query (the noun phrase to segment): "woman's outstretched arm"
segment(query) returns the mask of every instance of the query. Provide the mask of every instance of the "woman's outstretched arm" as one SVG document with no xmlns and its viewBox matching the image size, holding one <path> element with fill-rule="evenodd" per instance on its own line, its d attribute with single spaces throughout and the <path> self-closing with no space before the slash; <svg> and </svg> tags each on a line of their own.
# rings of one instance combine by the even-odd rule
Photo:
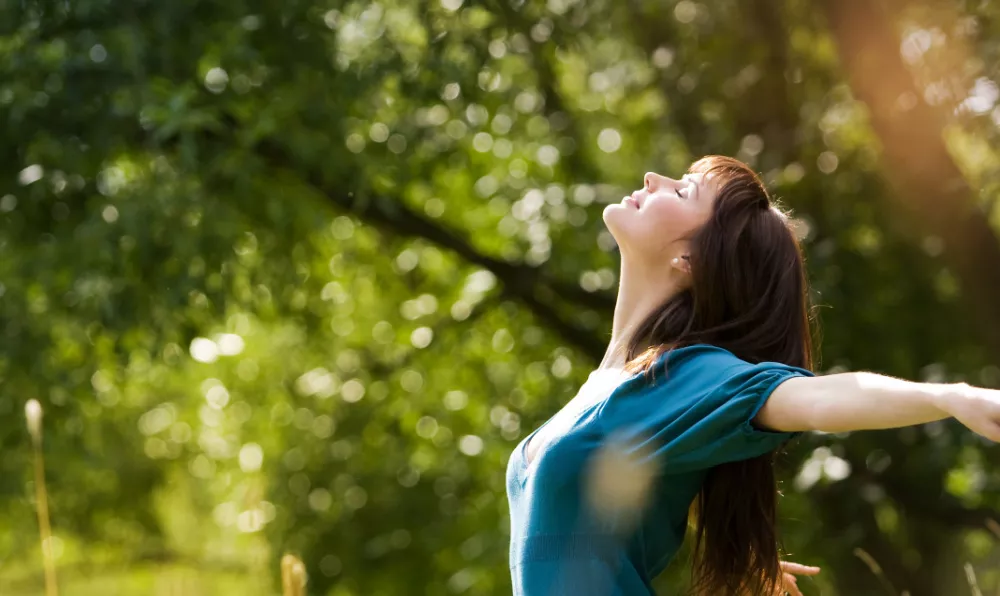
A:
<svg viewBox="0 0 1000 596">
<path fill-rule="evenodd" d="M 782 382 L 772 393 L 753 422 L 764 428 L 785 432 L 813 430 L 832 432 L 894 428 L 929 422 L 953 416 L 970 429 L 994 441 L 1000 441 L 1000 391 L 976 387 L 963 383 L 945 384 L 913 382 L 869 372 L 851 372 L 812 377 L 795 377 Z"/>
</svg>

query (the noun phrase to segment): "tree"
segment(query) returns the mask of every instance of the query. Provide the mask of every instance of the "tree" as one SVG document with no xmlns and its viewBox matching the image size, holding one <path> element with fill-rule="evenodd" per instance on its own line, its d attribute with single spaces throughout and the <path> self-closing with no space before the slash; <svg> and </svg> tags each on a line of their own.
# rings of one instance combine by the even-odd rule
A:
<svg viewBox="0 0 1000 596">
<path fill-rule="evenodd" d="M 885 60 L 897 54 L 887 20 L 868 38 L 843 26 L 868 5 L 761 1 L 699 4 L 540 2 L 138 2 L 88 0 L 75 3 L 25 2 L 0 7 L 0 281 L 0 378 L 3 446 L 0 512 L 11 531 L 0 543 L 0 558 L 15 561 L 34 544 L 22 402 L 36 396 L 45 406 L 54 528 L 67 544 L 64 563 L 86 560 L 79 547 L 100 545 L 119 561 L 171 560 L 272 569 L 286 550 L 303 555 L 313 593 L 398 593 L 418 584 L 429 593 L 501 593 L 509 588 L 503 468 L 512 447 L 572 394 L 605 349 L 616 285 L 616 257 L 599 212 L 637 184 L 646 169 L 677 174 L 700 153 L 730 153 L 760 168 L 777 198 L 797 212 L 824 329 L 823 368 L 865 368 L 913 378 L 959 378 L 1000 385 L 989 303 L 997 284 L 982 267 L 998 244 L 987 214 L 962 220 L 959 209 L 915 212 L 934 235 L 922 240 L 897 223 L 900 202 L 944 180 L 920 169 L 884 113 L 880 86 L 856 74 L 852 49 L 878 42 Z M 786 458 L 785 542 L 796 555 L 828 566 L 820 584 L 844 594 L 873 594 L 882 589 L 855 549 L 876 560 L 893 586 L 916 595 L 956 591 L 966 559 L 985 570 L 996 557 L 987 526 L 1000 502 L 993 448 L 945 423 L 895 432 L 806 437 Z M 970 119 L 962 114 L 904 125 L 936 143 L 934 164 L 973 172 L 947 196 L 971 205 L 972 187 L 995 193 L 996 152 L 974 150 L 997 135 L 986 114 Z M 972 19 L 965 79 L 993 77 L 975 57 L 992 55 L 994 7 L 953 4 L 958 23 Z M 892 84 L 918 86 L 924 73 L 894 61 Z M 669 591 L 684 583 L 683 556 L 658 581 Z M 951 117 L 966 128 L 947 152 L 940 138 Z M 918 4 L 898 14 L 899 23 L 929 28 Z M 0 586 L 30 587 L 32 578 L 0 575 Z M 1000 578 L 983 573 L 980 582 L 989 590 Z"/>
</svg>

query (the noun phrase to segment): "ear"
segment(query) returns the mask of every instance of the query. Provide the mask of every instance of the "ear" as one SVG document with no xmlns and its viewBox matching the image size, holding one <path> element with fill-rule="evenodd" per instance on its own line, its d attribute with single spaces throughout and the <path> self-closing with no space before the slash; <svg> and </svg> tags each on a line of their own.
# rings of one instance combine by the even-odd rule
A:
<svg viewBox="0 0 1000 596">
<path fill-rule="evenodd" d="M 685 254 L 675 257 L 671 259 L 671 266 L 687 274 L 691 274 L 690 264 L 690 260 L 689 256 Z"/>
</svg>

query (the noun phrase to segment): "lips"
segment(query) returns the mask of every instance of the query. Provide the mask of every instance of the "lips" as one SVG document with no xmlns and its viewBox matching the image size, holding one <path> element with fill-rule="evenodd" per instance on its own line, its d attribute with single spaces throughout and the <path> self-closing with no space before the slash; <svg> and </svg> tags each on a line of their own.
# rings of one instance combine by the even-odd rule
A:
<svg viewBox="0 0 1000 596">
<path fill-rule="evenodd" d="M 630 204 L 631 205 L 637 209 L 639 209 L 640 206 L 637 200 L 630 196 L 626 196 L 624 199 L 626 203 Z"/>
</svg>

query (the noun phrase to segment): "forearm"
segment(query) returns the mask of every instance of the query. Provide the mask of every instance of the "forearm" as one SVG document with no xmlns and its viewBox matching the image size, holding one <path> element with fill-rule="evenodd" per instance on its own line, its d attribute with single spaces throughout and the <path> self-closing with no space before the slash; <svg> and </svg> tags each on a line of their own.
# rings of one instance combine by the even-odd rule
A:
<svg viewBox="0 0 1000 596">
<path fill-rule="evenodd" d="M 814 430 L 828 432 L 893 428 L 925 423 L 945 418 L 950 415 L 941 405 L 961 391 L 963 384 L 918 383 L 868 372 L 849 372 L 809 378 L 794 378 L 784 382 L 776 388 L 758 415 L 758 421 L 763 426 L 777 430 Z"/>
</svg>

